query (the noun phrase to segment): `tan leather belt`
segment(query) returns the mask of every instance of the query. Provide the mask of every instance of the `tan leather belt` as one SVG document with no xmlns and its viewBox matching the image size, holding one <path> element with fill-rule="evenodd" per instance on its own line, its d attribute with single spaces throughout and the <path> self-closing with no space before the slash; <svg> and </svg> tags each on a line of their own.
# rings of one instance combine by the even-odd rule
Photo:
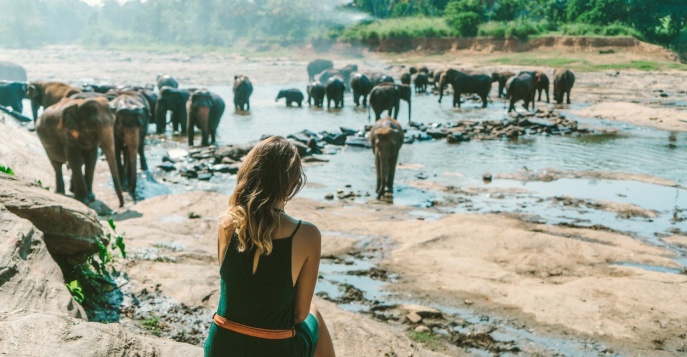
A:
<svg viewBox="0 0 687 357">
<path fill-rule="evenodd" d="M 244 325 L 230 321 L 223 317 L 215 313 L 213 316 L 213 320 L 216 325 L 222 328 L 242 334 L 254 337 L 266 339 L 287 339 L 295 336 L 295 329 L 285 330 L 262 329 Z"/>
</svg>

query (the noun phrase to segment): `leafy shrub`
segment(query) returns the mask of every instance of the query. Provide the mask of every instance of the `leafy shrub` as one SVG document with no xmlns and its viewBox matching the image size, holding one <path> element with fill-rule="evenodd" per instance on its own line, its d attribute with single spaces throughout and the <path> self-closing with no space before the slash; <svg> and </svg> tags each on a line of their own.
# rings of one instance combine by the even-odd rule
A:
<svg viewBox="0 0 687 357">
<path fill-rule="evenodd" d="M 525 40 L 531 35 L 534 35 L 546 32 L 549 26 L 547 22 L 543 21 L 538 23 L 527 20 L 517 20 L 519 21 L 499 22 L 493 21 L 481 24 L 478 29 L 478 36 L 491 36 L 501 38 L 513 38 L 513 37 Z"/>
<path fill-rule="evenodd" d="M 642 38 L 641 33 L 634 28 L 623 25 L 617 23 L 606 26 L 594 25 L 583 23 L 576 23 L 572 24 L 568 24 L 561 26 L 561 31 L 563 35 L 576 36 L 630 36 L 638 38 Z"/>
<path fill-rule="evenodd" d="M 10 175 L 14 175 L 14 173 L 12 169 L 8 166 L 7 167 L 0 165 L 0 172 L 6 173 L 6 174 Z"/>
<path fill-rule="evenodd" d="M 459 34 L 454 31 L 445 23 L 434 18 L 418 17 L 406 17 L 408 18 L 388 19 L 356 25 L 344 29 L 338 34 L 338 38 L 363 40 L 374 39 L 407 38 L 429 38 L 453 36 Z"/>
<path fill-rule="evenodd" d="M 448 25 L 458 31 L 462 37 L 473 37 L 477 35 L 478 29 L 478 25 L 483 21 L 479 13 L 472 11 L 463 11 L 461 2 L 450 2 L 447 6 L 445 12 L 445 20 Z"/>
</svg>

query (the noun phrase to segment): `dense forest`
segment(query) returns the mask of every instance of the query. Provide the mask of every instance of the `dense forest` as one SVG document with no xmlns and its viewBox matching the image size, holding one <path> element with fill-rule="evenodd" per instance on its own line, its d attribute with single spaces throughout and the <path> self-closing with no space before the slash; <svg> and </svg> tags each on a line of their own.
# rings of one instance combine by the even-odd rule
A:
<svg viewBox="0 0 687 357">
<path fill-rule="evenodd" d="M 119 46 L 229 46 L 246 42 L 301 43 L 313 38 L 360 37 L 388 36 L 369 28 L 391 23 L 403 30 L 389 36 L 477 36 L 525 37 L 529 35 L 547 33 L 563 35 L 630 35 L 652 42 L 675 48 L 687 46 L 687 1 L 683 0 L 351 0 L 236 0 L 102 0 L 99 5 L 91 6 L 80 0 L 0 0 L 0 47 L 30 47 L 53 44 L 81 44 L 96 47 Z M 424 27 L 422 31 L 412 31 L 414 27 Z"/>
</svg>

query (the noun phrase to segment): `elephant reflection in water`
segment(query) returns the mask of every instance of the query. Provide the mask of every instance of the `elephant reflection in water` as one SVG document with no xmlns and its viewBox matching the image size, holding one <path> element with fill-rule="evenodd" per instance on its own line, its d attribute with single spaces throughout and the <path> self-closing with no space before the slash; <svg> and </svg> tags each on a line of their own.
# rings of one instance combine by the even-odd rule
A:
<svg viewBox="0 0 687 357">
<path fill-rule="evenodd" d="M 98 145 L 103 151 L 107 159 L 120 207 L 124 204 L 118 171 L 115 161 L 114 135 L 113 130 L 115 117 L 111 111 L 106 98 L 77 99 L 64 98 L 56 104 L 45 109 L 36 122 L 36 131 L 55 171 L 56 177 L 56 192 L 64 195 L 65 189 L 62 172 L 62 165 L 67 162 L 72 170 L 71 189 L 76 199 L 86 204 L 94 201 L 95 197 L 92 189 L 95 166 L 97 161 Z"/>
<path fill-rule="evenodd" d="M 370 139 L 373 152 L 375 156 L 376 182 L 376 187 L 377 199 L 381 199 L 386 195 L 393 196 L 393 184 L 398 157 L 401 145 L 403 144 L 404 132 L 399 123 L 390 117 L 386 117 L 376 121 L 373 126 L 370 133 Z"/>
</svg>

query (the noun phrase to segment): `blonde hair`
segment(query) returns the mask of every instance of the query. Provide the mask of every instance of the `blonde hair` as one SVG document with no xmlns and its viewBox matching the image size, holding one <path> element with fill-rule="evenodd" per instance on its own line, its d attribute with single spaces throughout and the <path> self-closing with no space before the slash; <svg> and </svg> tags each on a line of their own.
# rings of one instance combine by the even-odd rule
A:
<svg viewBox="0 0 687 357">
<path fill-rule="evenodd" d="M 274 209 L 279 203 L 287 201 L 294 197 L 302 188 L 306 181 L 306 177 L 302 169 L 300 157 L 296 148 L 290 141 L 280 136 L 274 136 L 260 142 L 248 153 L 244 162 L 238 172 L 236 187 L 229 201 L 229 207 L 223 216 L 223 221 L 227 223 L 223 226 L 226 230 L 230 224 L 234 232 L 225 232 L 229 235 L 236 233 L 239 241 L 239 251 L 244 251 L 254 246 L 260 254 L 270 254 L 272 250 L 272 234 L 278 224 L 279 212 Z"/>
</svg>

